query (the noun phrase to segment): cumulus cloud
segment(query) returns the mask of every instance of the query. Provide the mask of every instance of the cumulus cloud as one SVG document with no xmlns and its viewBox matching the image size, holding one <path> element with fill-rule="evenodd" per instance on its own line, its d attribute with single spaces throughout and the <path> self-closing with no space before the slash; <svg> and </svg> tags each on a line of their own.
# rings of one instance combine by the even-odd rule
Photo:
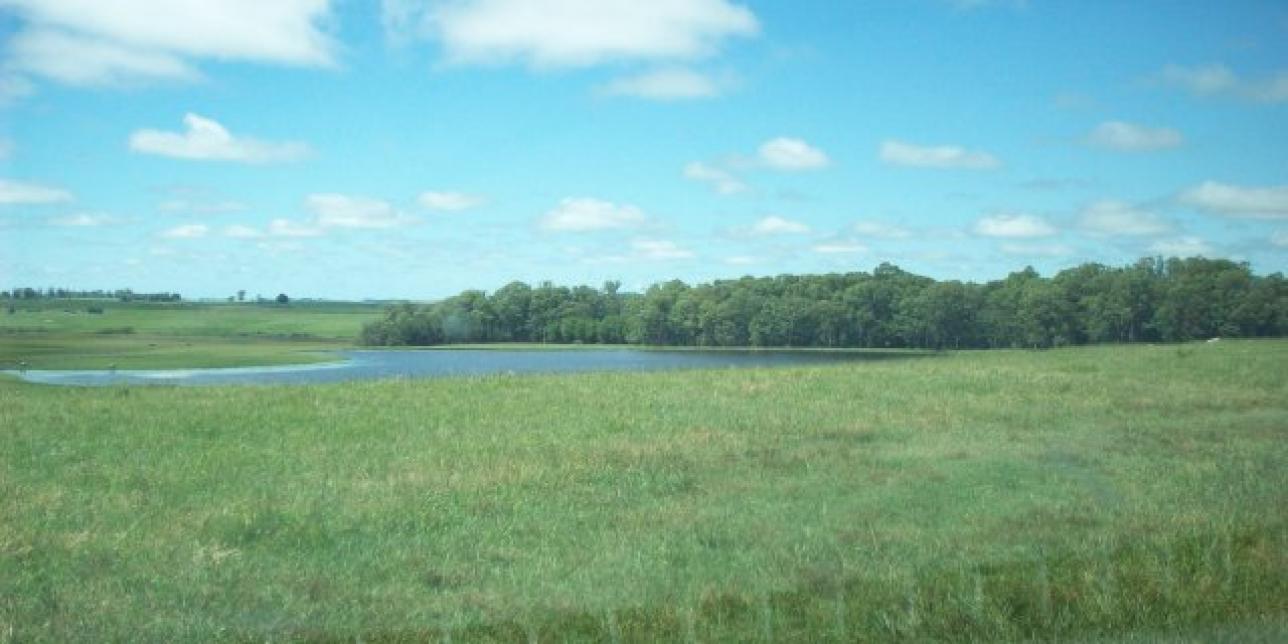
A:
<svg viewBox="0 0 1288 644">
<path fill-rule="evenodd" d="M 387 202 L 376 199 L 332 193 L 319 193 L 308 195 L 306 205 L 316 216 L 316 225 L 323 228 L 388 229 L 415 223 L 415 218 L 400 212 Z"/>
<path fill-rule="evenodd" d="M 748 229 L 749 234 L 760 236 L 799 234 L 809 233 L 811 229 L 807 224 L 777 216 L 768 216 L 759 220 Z"/>
<path fill-rule="evenodd" d="M 129 138 L 129 147 L 137 152 L 190 160 L 208 160 L 233 161 L 256 164 L 296 160 L 309 154 L 309 146 L 296 142 L 272 143 L 249 138 L 233 136 L 226 128 L 214 120 L 189 112 L 183 119 L 186 127 L 184 132 L 170 132 L 148 129 L 135 131 Z"/>
<path fill-rule="evenodd" d="M 662 261 L 688 259 L 696 256 L 694 252 L 678 245 L 674 241 L 641 239 L 632 241 L 631 246 L 634 256 L 640 259 L 651 261 Z"/>
<path fill-rule="evenodd" d="M 591 264 L 618 264 L 640 262 L 660 262 L 692 259 L 697 256 L 695 252 L 670 240 L 645 238 L 632 240 L 625 252 L 611 254 L 585 255 L 580 247 L 565 249 L 571 254 L 579 257 L 582 263 Z"/>
<path fill-rule="evenodd" d="M 912 236 L 912 231 L 906 228 L 884 222 L 871 220 L 856 222 L 851 228 L 856 234 L 867 237 L 885 239 L 905 239 Z"/>
<path fill-rule="evenodd" d="M 723 169 L 700 162 L 691 162 L 685 166 L 683 173 L 685 178 L 709 184 L 718 194 L 729 195 L 745 192 L 748 186 L 731 173 Z"/>
<path fill-rule="evenodd" d="M 1000 214 L 981 218 L 974 224 L 973 231 L 978 235 L 989 237 L 1022 239 L 1029 238 L 1048 237 L 1057 233 L 1056 228 L 1042 218 L 1034 215 L 1024 214 Z"/>
<path fill-rule="evenodd" d="M 787 137 L 778 137 L 763 143 L 758 150 L 757 156 L 760 162 L 766 166 L 774 169 L 790 171 L 810 170 L 824 168 L 830 164 L 830 160 L 824 152 L 800 139 Z"/>
<path fill-rule="evenodd" d="M 1288 248 L 1288 229 L 1280 229 L 1271 234 L 1270 240 L 1271 244 L 1277 247 L 1284 248 Z"/>
<path fill-rule="evenodd" d="M 268 235 L 276 237 L 291 237 L 296 238 L 319 237 L 326 233 L 321 227 L 313 224 L 298 222 L 283 218 L 278 218 L 270 221 L 268 228 Z"/>
<path fill-rule="evenodd" d="M 759 22 L 749 9 L 725 0 L 557 0 L 536 3 L 528 0 L 463 0 L 455 2 L 413 4 L 405 0 L 385 0 L 384 11 L 385 25 L 397 41 L 410 35 L 431 37 L 440 43 L 446 63 L 458 65 L 520 63 L 536 68 L 585 67 L 609 62 L 695 60 L 716 54 L 728 38 L 755 36 L 759 31 Z"/>
<path fill-rule="evenodd" d="M 47 204 L 71 201 L 73 197 L 71 193 L 63 189 L 37 184 L 4 179 L 0 179 L 0 205 L 35 204 Z"/>
<path fill-rule="evenodd" d="M 201 76 L 194 65 L 198 60 L 238 61 L 303 66 L 325 66 L 333 64 L 334 41 L 322 29 L 330 14 L 330 0 L 222 0 L 218 2 L 195 0 L 0 0 L 0 6 L 15 12 L 23 25 L 9 42 L 5 67 L 18 78 L 36 76 L 67 84 L 83 86 L 123 84 L 165 80 L 190 80 Z"/>
<path fill-rule="evenodd" d="M 204 201 L 185 199 L 168 199 L 158 204 L 158 210 L 173 213 L 183 213 L 203 215 L 223 214 L 244 211 L 248 207 L 243 203 L 230 200 Z"/>
<path fill-rule="evenodd" d="M 142 79 L 154 80 L 189 81 L 200 77 L 199 73 L 180 57 L 163 52 L 141 51 L 110 41 L 71 35 L 63 32 L 39 30 L 20 32 L 11 43 L 12 69 L 54 80 L 64 84 L 81 86 L 100 85 L 122 85 Z"/>
<path fill-rule="evenodd" d="M 564 198 L 559 205 L 544 215 L 538 222 L 542 229 L 551 231 L 584 232 L 638 227 L 646 221 L 646 215 L 638 208 L 631 205 L 620 205 L 607 201 L 590 198 Z"/>
<path fill-rule="evenodd" d="M 1080 229 L 1089 234 L 1096 236 L 1144 236 L 1165 234 L 1174 230 L 1172 225 L 1154 213 L 1136 208 L 1129 204 L 1112 200 L 1103 200 L 1090 205 L 1081 212 L 1077 222 Z"/>
<path fill-rule="evenodd" d="M 811 247 L 814 252 L 822 254 L 859 254 L 867 252 L 868 248 L 864 245 L 854 240 L 835 240 L 824 242 Z"/>
<path fill-rule="evenodd" d="M 1225 66 L 1217 63 L 1197 66 L 1167 65 L 1158 76 L 1164 84 L 1179 88 L 1200 96 L 1226 96 L 1259 102 L 1276 103 L 1288 101 L 1288 71 L 1281 71 L 1266 77 L 1255 79 L 1244 79 Z"/>
<path fill-rule="evenodd" d="M 487 200 L 481 196 L 451 191 L 438 192 L 434 191 L 427 191 L 420 194 L 417 201 L 421 206 L 429 210 L 455 212 L 467 210 L 482 205 Z"/>
<path fill-rule="evenodd" d="M 10 70 L 0 69 L 0 106 L 11 103 L 35 93 L 34 85 L 25 77 Z"/>
<path fill-rule="evenodd" d="M 1087 142 L 1094 146 L 1124 152 L 1144 152 L 1179 147 L 1184 141 L 1182 134 L 1177 130 L 1169 128 L 1154 128 L 1118 121 L 1109 121 L 1100 124 L 1088 135 Z"/>
<path fill-rule="evenodd" d="M 1181 203 L 1211 214 L 1235 217 L 1262 219 L 1288 219 L 1288 186 L 1252 187 L 1239 186 L 1212 181 L 1207 181 L 1183 192 L 1179 198 Z"/>
<path fill-rule="evenodd" d="M 230 225 L 223 228 L 222 234 L 227 237 L 241 239 L 279 238 L 319 238 L 336 229 L 359 230 L 387 230 L 418 223 L 419 219 L 398 210 L 386 201 L 365 197 L 331 193 L 317 193 L 306 196 L 305 205 L 313 217 L 303 221 L 286 218 L 273 218 L 263 230 L 243 224 Z"/>
<path fill-rule="evenodd" d="M 896 140 L 887 140 L 880 145 L 879 158 L 886 163 L 901 166 L 952 169 L 987 170 L 999 167 L 1001 162 L 993 155 L 979 151 L 972 151 L 956 145 L 922 146 Z"/>
<path fill-rule="evenodd" d="M 1048 258 L 1069 256 L 1073 254 L 1073 249 L 1063 244 L 1044 244 L 1007 242 L 1000 245 L 1000 249 L 1004 254 L 1023 257 L 1043 257 Z"/>
<path fill-rule="evenodd" d="M 1188 257 L 1199 256 L 1211 256 L 1215 254 L 1215 249 L 1204 240 L 1194 236 L 1184 236 L 1171 239 L 1157 241 L 1150 245 L 1148 249 L 1150 253 L 1166 256 Z"/>
<path fill-rule="evenodd" d="M 611 96 L 626 96 L 656 100 L 670 101 L 709 98 L 717 96 L 721 93 L 722 84 L 709 76 L 687 68 L 674 67 L 653 70 L 639 74 L 616 79 L 601 88 L 601 93 Z"/>
<path fill-rule="evenodd" d="M 257 229 L 249 226 L 237 224 L 228 226 L 223 229 L 223 235 L 227 237 L 241 239 L 254 239 L 263 237 L 264 233 Z"/>
<path fill-rule="evenodd" d="M 175 239 L 188 239 L 204 237 L 209 231 L 209 227 L 202 224 L 186 224 L 173 227 L 166 230 L 161 233 L 161 237 Z"/>
<path fill-rule="evenodd" d="M 98 227 L 115 223 L 115 218 L 103 214 L 91 213 L 78 213 L 60 217 L 50 218 L 49 223 L 55 226 L 77 228 Z"/>
</svg>

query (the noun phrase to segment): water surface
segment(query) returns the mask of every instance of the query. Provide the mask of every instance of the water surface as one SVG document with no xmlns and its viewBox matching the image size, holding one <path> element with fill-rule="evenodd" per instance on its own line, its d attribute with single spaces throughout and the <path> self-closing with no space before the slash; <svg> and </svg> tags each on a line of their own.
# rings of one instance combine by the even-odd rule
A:
<svg viewBox="0 0 1288 644">
<path fill-rule="evenodd" d="M 353 350 L 336 352 L 338 361 L 288 366 L 192 369 L 136 370 L 33 370 L 22 373 L 7 371 L 30 382 L 63 385 L 98 386 L 121 384 L 216 385 L 223 384 L 304 384 L 397 378 L 422 378 L 500 374 L 559 373 L 598 371 L 632 371 L 790 366 L 907 358 L 918 354 L 862 351 L 749 350 L 653 350 L 604 348 L 568 350 L 455 349 L 449 350 Z"/>
</svg>

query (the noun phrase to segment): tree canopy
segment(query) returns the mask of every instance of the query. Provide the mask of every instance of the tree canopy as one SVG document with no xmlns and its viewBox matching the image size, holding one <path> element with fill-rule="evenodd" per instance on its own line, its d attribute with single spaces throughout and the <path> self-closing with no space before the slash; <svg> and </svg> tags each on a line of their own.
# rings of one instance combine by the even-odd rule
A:
<svg viewBox="0 0 1288 644">
<path fill-rule="evenodd" d="M 473 289 L 428 305 L 399 304 L 389 308 L 382 318 L 363 327 L 361 342 L 370 345 L 428 345 L 471 342 L 508 342 L 634 344 L 719 347 L 1038 348 L 1102 342 L 1181 341 L 1219 336 L 1258 337 L 1288 335 L 1288 283 L 1280 273 L 1256 277 L 1246 263 L 1200 258 L 1146 258 L 1124 268 L 1087 263 L 1046 278 L 1029 267 L 988 283 L 933 280 L 883 263 L 870 273 L 746 277 L 691 286 L 677 279 L 652 285 L 642 294 L 622 293 L 618 282 L 608 282 L 600 288 L 512 282 L 490 294 Z"/>
</svg>

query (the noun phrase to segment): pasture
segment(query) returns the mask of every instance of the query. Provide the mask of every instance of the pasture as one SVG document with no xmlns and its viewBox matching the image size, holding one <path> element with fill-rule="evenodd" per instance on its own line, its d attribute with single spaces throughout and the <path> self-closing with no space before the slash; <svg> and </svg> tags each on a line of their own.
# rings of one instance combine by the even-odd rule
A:
<svg viewBox="0 0 1288 644">
<path fill-rule="evenodd" d="M 123 369 L 138 368 L 216 367 L 285 364 L 330 359 L 321 352 L 351 346 L 363 323 L 379 316 L 381 306 L 370 303 L 296 302 L 283 306 L 274 304 L 176 303 L 121 302 L 106 300 L 31 300 L 12 302 L 13 313 L 0 312 L 0 368 L 9 369 L 24 361 L 32 369 L 108 368 L 113 365 Z"/>
<path fill-rule="evenodd" d="M 76 389 L 0 382 L 0 636 L 13 641 L 149 639 L 281 639 L 622 641 L 1157 640 L 1276 641 L 1288 626 L 1288 341 L 1224 341 L 1216 344 L 1108 346 L 1046 351 L 955 352 L 920 360 L 770 369 L 476 378 L 265 387 Z"/>
</svg>

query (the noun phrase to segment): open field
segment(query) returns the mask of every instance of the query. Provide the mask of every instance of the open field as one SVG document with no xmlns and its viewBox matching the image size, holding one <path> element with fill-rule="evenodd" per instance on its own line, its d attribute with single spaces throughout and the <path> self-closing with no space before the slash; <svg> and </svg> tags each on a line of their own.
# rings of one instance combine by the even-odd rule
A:
<svg viewBox="0 0 1288 644">
<path fill-rule="evenodd" d="M 1013 640 L 1017 639 L 1277 641 L 1288 628 L 1288 341 L 1226 341 L 1214 344 L 949 353 L 932 359 L 785 369 L 395 381 L 308 387 L 130 388 L 76 389 L 0 382 L 0 640 L 351 638 L 489 640 Z"/>
<path fill-rule="evenodd" d="M 113 365 L 122 368 L 215 367 L 284 364 L 331 359 L 320 352 L 352 345 L 363 323 L 379 316 L 380 306 L 354 303 L 293 303 L 286 307 L 271 304 L 173 303 L 126 303 L 98 300 L 35 300 L 16 302 L 14 314 L 0 313 L 0 368 L 11 368 L 20 361 L 35 369 L 106 368 Z M 87 313 L 89 307 L 100 307 L 103 313 Z"/>
</svg>

